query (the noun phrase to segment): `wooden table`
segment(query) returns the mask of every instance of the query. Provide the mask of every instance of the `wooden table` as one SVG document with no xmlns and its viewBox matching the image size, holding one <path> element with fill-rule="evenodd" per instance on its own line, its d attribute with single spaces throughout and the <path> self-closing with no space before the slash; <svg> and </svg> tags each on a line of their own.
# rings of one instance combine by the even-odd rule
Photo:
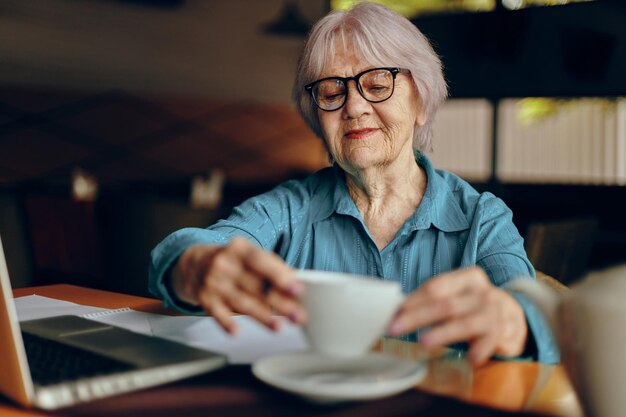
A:
<svg viewBox="0 0 626 417">
<path fill-rule="evenodd" d="M 427 377 L 416 389 L 447 395 L 473 403 L 513 411 L 526 411 L 537 412 L 559 416 L 575 417 L 582 416 L 582 411 L 562 366 L 547 365 L 535 362 L 513 362 L 493 361 L 478 369 L 472 369 L 463 357 L 443 349 L 427 351 L 418 344 L 401 342 L 393 339 L 383 339 L 376 348 L 396 355 L 415 357 L 429 357 L 429 371 Z M 164 310 L 158 300 L 68 285 L 53 285 L 49 286 L 23 288 L 14 290 L 15 297 L 35 294 L 82 304 L 108 308 L 130 307 L 136 310 L 157 313 L 172 313 Z M 43 412 L 32 410 L 24 410 L 10 404 L 5 399 L 0 399 L 0 417 L 20 417 L 47 416 Z"/>
</svg>

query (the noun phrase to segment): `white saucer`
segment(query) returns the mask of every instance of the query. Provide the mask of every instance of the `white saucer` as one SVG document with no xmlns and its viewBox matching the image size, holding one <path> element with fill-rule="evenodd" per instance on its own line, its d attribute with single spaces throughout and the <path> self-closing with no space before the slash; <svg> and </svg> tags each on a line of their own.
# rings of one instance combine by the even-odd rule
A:
<svg viewBox="0 0 626 417">
<path fill-rule="evenodd" d="M 252 371 L 257 378 L 275 387 L 304 397 L 312 401 L 325 403 L 342 401 L 371 400 L 393 395 L 413 387 L 424 378 L 427 368 L 426 363 L 397 357 L 381 353 L 370 353 L 364 356 L 352 359 L 334 359 L 311 352 L 295 352 L 270 357 L 259 360 L 253 364 Z"/>
</svg>

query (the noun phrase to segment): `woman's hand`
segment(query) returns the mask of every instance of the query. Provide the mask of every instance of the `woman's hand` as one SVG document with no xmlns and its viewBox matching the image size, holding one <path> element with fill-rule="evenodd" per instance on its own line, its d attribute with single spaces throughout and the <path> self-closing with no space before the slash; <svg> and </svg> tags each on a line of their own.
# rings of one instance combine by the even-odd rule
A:
<svg viewBox="0 0 626 417">
<path fill-rule="evenodd" d="M 480 365 L 487 361 L 491 355 L 496 354 L 508 356 L 516 356 L 522 353 L 526 343 L 528 331 L 523 309 L 510 294 L 492 285 L 484 271 L 479 266 L 466 269 L 460 269 L 440 276 L 429 281 L 412 293 L 401 306 L 388 330 L 390 335 L 401 335 L 425 326 L 432 326 L 420 337 L 420 342 L 427 346 L 440 346 L 456 342 L 469 342 L 470 348 L 468 353 L 469 359 L 474 365 Z"/>
<path fill-rule="evenodd" d="M 177 296 L 183 301 L 193 305 L 199 305 L 209 314 L 213 316 L 224 329 L 230 333 L 237 332 L 237 325 L 231 316 L 233 312 L 249 315 L 274 331 L 279 328 L 280 322 L 272 317 L 272 307 L 279 314 L 285 315 L 295 323 L 302 323 L 306 318 L 305 312 L 300 306 L 298 298 L 303 289 L 301 283 L 296 280 L 294 270 L 285 264 L 281 258 L 254 245 L 244 238 L 236 237 L 227 246 L 207 245 L 198 245 L 188 248 L 180 257 L 171 274 L 172 286 Z"/>
</svg>

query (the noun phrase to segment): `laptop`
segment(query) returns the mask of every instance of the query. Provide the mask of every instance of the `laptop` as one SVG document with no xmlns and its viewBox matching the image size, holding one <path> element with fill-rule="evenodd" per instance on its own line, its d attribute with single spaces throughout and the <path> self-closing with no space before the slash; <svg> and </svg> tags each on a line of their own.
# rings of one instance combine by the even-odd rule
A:
<svg viewBox="0 0 626 417">
<path fill-rule="evenodd" d="M 106 324 L 75 316 L 62 316 L 19 322 L 13 300 L 5 256 L 0 239 L 0 369 L 0 394 L 24 406 L 49 410 L 162 384 L 208 372 L 224 366 L 227 361 L 224 355 L 193 348 L 160 338 L 140 334 Z"/>
</svg>

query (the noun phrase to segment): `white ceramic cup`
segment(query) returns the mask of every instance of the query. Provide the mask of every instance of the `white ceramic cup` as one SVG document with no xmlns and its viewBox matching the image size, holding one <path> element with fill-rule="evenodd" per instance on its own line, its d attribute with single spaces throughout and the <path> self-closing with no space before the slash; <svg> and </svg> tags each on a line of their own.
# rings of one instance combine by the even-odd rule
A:
<svg viewBox="0 0 626 417">
<path fill-rule="evenodd" d="M 395 311 L 404 298 L 399 283 L 375 278 L 341 273 L 310 270 L 298 271 L 298 278 L 306 285 L 301 301 L 308 314 L 308 321 L 304 329 L 312 349 L 327 356 L 347 358 L 360 356 L 369 351 L 378 338 L 382 336 Z"/>
<path fill-rule="evenodd" d="M 523 279 L 512 282 L 510 288 L 521 291 L 536 303 L 544 313 L 552 328 L 560 347 L 562 362 L 579 397 L 585 410 L 585 415 L 596 417 L 626 417 L 626 266 L 593 273 L 572 287 L 571 291 L 559 296 L 549 288 L 532 280 Z"/>
</svg>

